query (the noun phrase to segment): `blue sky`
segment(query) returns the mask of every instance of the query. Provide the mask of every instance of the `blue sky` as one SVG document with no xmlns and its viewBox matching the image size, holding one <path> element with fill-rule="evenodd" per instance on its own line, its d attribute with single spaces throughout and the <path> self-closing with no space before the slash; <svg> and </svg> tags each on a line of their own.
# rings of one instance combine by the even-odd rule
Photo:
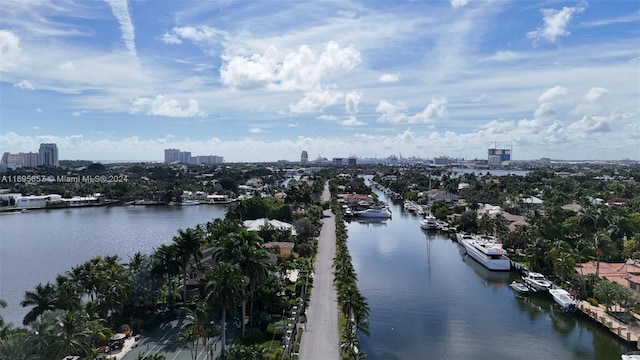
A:
<svg viewBox="0 0 640 360">
<path fill-rule="evenodd" d="M 164 148 L 179 148 L 195 155 L 220 155 L 227 161 L 253 161 L 298 160 L 302 149 L 311 157 L 386 157 L 392 154 L 428 158 L 444 155 L 469 158 L 486 158 L 488 147 L 512 147 L 514 159 L 640 159 L 640 2 L 636 1 L 321 1 L 145 1 L 1 0 L 0 15 L 0 152 L 36 151 L 41 142 L 57 142 L 61 159 L 116 160 L 162 160 Z"/>
</svg>

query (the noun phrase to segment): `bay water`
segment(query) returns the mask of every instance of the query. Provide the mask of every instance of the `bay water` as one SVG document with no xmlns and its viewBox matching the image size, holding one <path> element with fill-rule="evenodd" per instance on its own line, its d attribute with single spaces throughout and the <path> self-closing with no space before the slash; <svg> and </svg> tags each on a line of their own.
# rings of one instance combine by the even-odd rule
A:
<svg viewBox="0 0 640 360">
<path fill-rule="evenodd" d="M 119 255 L 125 263 L 134 253 L 151 254 L 159 245 L 171 243 L 178 230 L 196 226 L 216 218 L 224 218 L 226 211 L 226 205 L 200 205 L 196 206 L 115 206 L 36 210 L 25 213 L 8 213 L 0 214 L 0 298 L 8 302 L 8 306 L 0 311 L 5 321 L 21 327 L 24 315 L 28 312 L 28 308 L 22 308 L 19 304 L 26 290 L 33 290 L 38 283 L 55 282 L 56 276 L 96 256 L 103 256 Z"/>
</svg>

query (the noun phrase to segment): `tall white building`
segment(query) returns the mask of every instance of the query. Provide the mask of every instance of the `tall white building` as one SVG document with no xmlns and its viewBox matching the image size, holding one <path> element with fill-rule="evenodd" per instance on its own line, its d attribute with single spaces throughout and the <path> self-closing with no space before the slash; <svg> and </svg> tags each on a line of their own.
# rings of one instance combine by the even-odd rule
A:
<svg viewBox="0 0 640 360">
<path fill-rule="evenodd" d="M 56 143 L 41 143 L 40 146 L 38 156 L 38 166 L 51 167 L 59 167 L 58 156 L 58 149 Z"/>
</svg>

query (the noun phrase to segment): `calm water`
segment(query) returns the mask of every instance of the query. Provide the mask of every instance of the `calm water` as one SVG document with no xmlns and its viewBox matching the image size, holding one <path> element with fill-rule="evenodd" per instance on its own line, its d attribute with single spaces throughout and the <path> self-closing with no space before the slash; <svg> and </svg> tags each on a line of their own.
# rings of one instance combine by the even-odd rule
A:
<svg viewBox="0 0 640 360">
<path fill-rule="evenodd" d="M 515 297 L 508 284 L 518 274 L 490 272 L 463 253 L 462 247 L 444 235 L 424 232 L 419 227 L 419 217 L 403 212 L 402 206 L 392 205 L 393 218 L 384 222 L 372 223 L 349 222 L 348 227 L 349 247 L 359 279 L 358 286 L 370 304 L 370 337 L 361 337 L 362 348 L 371 360 L 419 359 L 620 359 L 620 354 L 628 351 L 628 347 L 588 320 L 560 312 L 550 299 L 538 298 L 524 299 Z"/>
<path fill-rule="evenodd" d="M 226 205 L 203 205 L 199 206 L 170 206 L 162 207 L 122 206 L 32 211 L 28 213 L 4 214 L 0 215 L 0 297 L 8 302 L 7 308 L 0 310 L 5 321 L 20 325 L 27 311 L 19 305 L 25 291 L 33 289 L 38 283 L 54 282 L 56 276 L 95 256 L 118 255 L 126 261 L 131 255 L 137 252 L 149 254 L 160 245 L 170 243 L 179 229 L 185 229 L 224 216 L 226 211 Z"/>
</svg>

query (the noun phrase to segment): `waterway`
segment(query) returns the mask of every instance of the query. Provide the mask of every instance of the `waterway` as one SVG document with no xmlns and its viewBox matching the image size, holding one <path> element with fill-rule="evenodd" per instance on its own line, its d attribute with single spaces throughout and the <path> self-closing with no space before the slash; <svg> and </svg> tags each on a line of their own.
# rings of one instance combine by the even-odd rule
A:
<svg viewBox="0 0 640 360">
<path fill-rule="evenodd" d="M 27 213 L 0 214 L 0 298 L 8 301 L 8 306 L 0 311 L 5 321 L 21 327 L 22 319 L 28 310 L 19 305 L 26 290 L 31 290 L 39 283 L 54 282 L 57 275 L 61 274 L 75 266 L 97 256 L 119 255 L 124 261 L 137 252 L 150 255 L 159 245 L 170 243 L 179 230 L 198 225 L 224 216 L 226 212 L 226 205 L 201 205 L 197 206 L 121 206 L 74 208 L 47 210 L 33 210 Z"/>
<path fill-rule="evenodd" d="M 361 345 L 369 360 L 420 359 L 611 359 L 616 360 L 630 348 L 597 325 L 578 315 L 562 313 L 550 298 L 532 297 L 519 299 L 508 286 L 509 282 L 520 276 L 514 272 L 490 272 L 466 255 L 463 248 L 445 234 L 424 231 L 419 228 L 419 217 L 405 211 L 400 204 L 394 205 L 387 199 L 393 214 L 393 218 L 382 222 L 365 222 L 351 221 L 348 225 L 348 244 L 358 276 L 358 286 L 370 305 L 370 337 L 361 336 Z M 377 192 L 383 200 L 384 194 Z"/>
</svg>

